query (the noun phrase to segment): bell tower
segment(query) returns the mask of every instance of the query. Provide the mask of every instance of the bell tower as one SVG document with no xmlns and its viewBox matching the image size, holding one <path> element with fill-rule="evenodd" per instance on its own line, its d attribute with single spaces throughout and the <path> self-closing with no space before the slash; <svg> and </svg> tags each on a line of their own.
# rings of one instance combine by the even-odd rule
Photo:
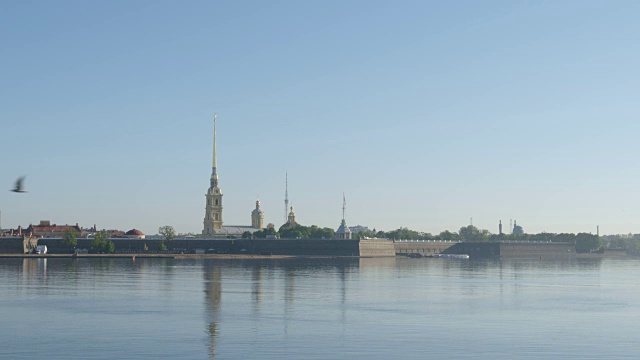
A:
<svg viewBox="0 0 640 360">
<path fill-rule="evenodd" d="M 213 149 L 213 155 L 212 174 L 210 180 L 210 187 L 205 195 L 206 199 L 206 204 L 204 222 L 204 226 L 202 234 L 206 236 L 213 236 L 216 232 L 216 230 L 221 230 L 223 222 L 222 219 L 222 192 L 218 184 L 216 148 L 216 125 L 217 115 L 214 114 L 214 126 Z"/>
<path fill-rule="evenodd" d="M 252 223 L 252 227 L 258 229 L 263 229 L 264 227 L 264 213 L 260 208 L 260 202 L 258 198 L 256 201 L 256 207 L 252 212 L 251 217 Z"/>
</svg>

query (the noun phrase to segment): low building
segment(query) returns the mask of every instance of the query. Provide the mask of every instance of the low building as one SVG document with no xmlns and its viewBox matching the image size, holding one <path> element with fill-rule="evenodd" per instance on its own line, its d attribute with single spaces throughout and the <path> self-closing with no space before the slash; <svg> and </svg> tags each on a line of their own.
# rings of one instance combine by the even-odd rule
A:
<svg viewBox="0 0 640 360">
<path fill-rule="evenodd" d="M 350 231 L 355 234 L 357 234 L 362 231 L 363 232 L 371 232 L 371 231 L 367 226 L 355 225 L 357 226 L 353 226 L 349 227 Z"/>
<path fill-rule="evenodd" d="M 77 223 L 74 225 L 63 225 L 51 224 L 49 220 L 41 220 L 38 225 L 31 225 L 26 229 L 22 232 L 29 234 L 34 237 L 63 237 L 66 231 L 73 230 L 80 234 L 82 230 Z"/>
<path fill-rule="evenodd" d="M 337 239 L 344 240 L 349 240 L 352 238 L 352 234 L 351 230 L 347 227 L 345 219 L 342 219 L 341 225 L 339 227 L 335 234 L 335 238 Z"/>
<path fill-rule="evenodd" d="M 229 226 L 222 226 L 222 228 L 214 230 L 213 234 L 209 236 L 204 236 L 204 238 L 211 238 L 218 239 L 242 237 L 245 232 L 249 232 L 252 234 L 255 232 L 262 230 L 262 229 L 251 227 L 253 226 L 231 225 Z"/>
<path fill-rule="evenodd" d="M 142 231 L 135 229 L 131 229 L 125 233 L 123 237 L 127 238 L 140 239 L 145 239 L 145 235 Z"/>
</svg>

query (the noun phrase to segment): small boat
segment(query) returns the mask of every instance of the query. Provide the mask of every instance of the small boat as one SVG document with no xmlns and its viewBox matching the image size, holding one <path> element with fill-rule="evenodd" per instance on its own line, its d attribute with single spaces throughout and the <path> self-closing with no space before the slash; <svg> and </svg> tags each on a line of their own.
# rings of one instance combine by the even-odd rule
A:
<svg viewBox="0 0 640 360">
<path fill-rule="evenodd" d="M 465 254 L 434 254 L 429 257 L 436 258 L 455 259 L 469 259 L 469 255 Z"/>
</svg>

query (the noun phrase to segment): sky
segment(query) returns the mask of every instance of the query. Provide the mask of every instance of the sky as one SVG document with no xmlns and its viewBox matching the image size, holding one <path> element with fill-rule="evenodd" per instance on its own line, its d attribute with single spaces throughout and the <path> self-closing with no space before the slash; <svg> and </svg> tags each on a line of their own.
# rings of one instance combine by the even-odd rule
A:
<svg viewBox="0 0 640 360">
<path fill-rule="evenodd" d="M 18 177 L 26 175 L 26 195 L 0 190 L 1 227 L 14 228 L 47 219 L 54 223 L 126 230 L 136 228 L 153 235 L 161 225 L 172 225 L 179 233 L 202 232 L 206 193 L 211 172 L 214 112 L 218 114 L 217 133 L 218 171 L 223 197 L 224 225 L 250 225 L 250 214 L 259 196 L 267 223 L 284 224 L 285 173 L 289 181 L 289 198 L 300 224 L 337 228 L 342 217 L 342 195 L 347 196 L 346 223 L 388 231 L 401 227 L 434 233 L 472 225 L 497 233 L 499 219 L 507 227 L 512 218 L 528 232 L 594 232 L 599 225 L 601 234 L 640 233 L 640 168 L 636 166 L 638 153 L 640 74 L 640 2 L 632 1 L 167 1 L 4 1 L 0 6 L 0 147 L 2 151 L 0 181 L 8 191 Z"/>
</svg>

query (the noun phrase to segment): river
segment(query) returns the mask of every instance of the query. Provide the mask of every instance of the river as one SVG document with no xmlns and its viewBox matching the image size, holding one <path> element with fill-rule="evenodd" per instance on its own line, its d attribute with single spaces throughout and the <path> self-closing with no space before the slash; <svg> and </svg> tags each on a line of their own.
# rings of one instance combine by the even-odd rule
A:
<svg viewBox="0 0 640 360">
<path fill-rule="evenodd" d="M 280 259 L 276 260 L 156 259 L 0 259 L 0 359 L 425 359 L 489 358 L 494 359 L 637 358 L 637 334 L 640 312 L 640 259 L 506 260 L 413 259 L 405 258 L 359 259 Z"/>
</svg>

